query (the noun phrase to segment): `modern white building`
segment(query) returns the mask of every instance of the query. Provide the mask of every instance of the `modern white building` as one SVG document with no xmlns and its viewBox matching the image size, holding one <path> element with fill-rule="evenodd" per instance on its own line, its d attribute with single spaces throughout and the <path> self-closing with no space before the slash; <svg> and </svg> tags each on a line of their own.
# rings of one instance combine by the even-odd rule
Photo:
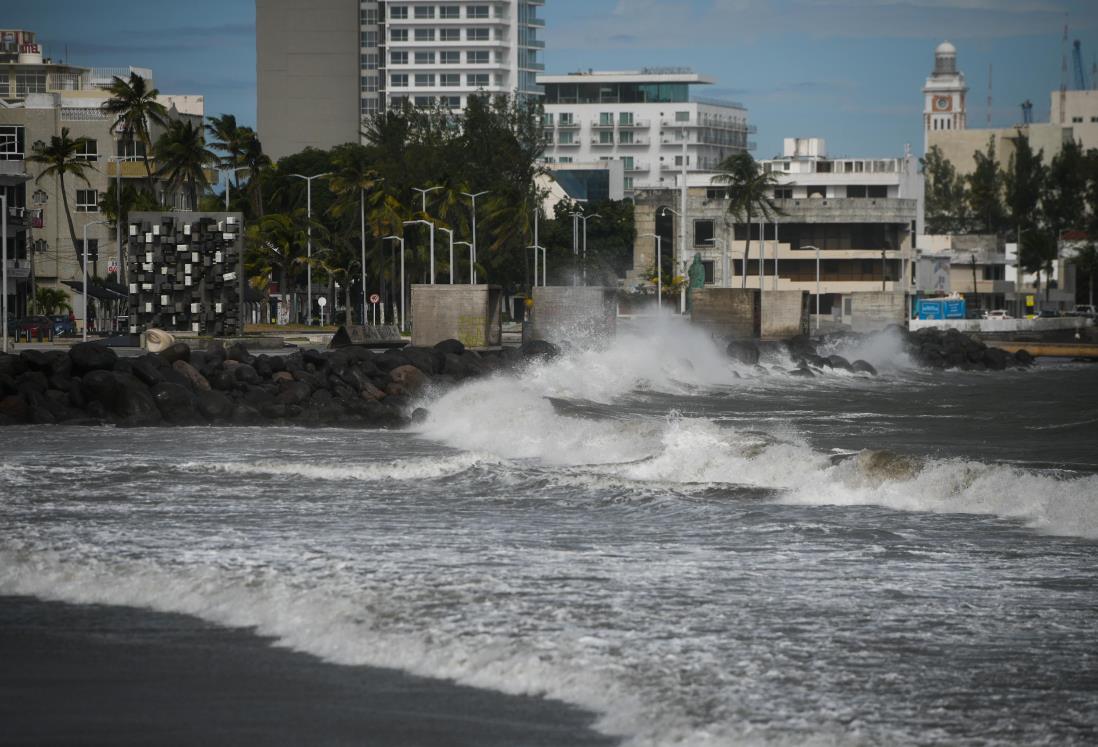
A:
<svg viewBox="0 0 1098 747">
<path fill-rule="evenodd" d="M 724 158 L 754 148 L 747 136 L 755 130 L 748 124 L 746 108 L 736 103 L 693 97 L 691 88 L 714 82 L 687 69 L 646 69 L 626 72 L 580 72 L 563 75 L 539 75 L 537 81 L 545 90 L 545 130 L 548 143 L 544 158 L 549 163 L 589 162 L 603 160 L 621 160 L 625 168 L 625 192 L 643 188 L 666 188 L 679 185 L 684 165 L 688 174 L 713 171 Z"/>
<path fill-rule="evenodd" d="M 258 132 L 266 150 L 275 160 L 310 146 L 324 148 L 358 140 L 365 119 L 406 101 L 423 108 L 436 105 L 459 110 L 472 93 L 541 95 L 535 76 L 544 68 L 539 58 L 545 42 L 539 37 L 545 21 L 537 15 L 545 0 L 386 0 L 257 0 L 257 58 Z"/>
</svg>

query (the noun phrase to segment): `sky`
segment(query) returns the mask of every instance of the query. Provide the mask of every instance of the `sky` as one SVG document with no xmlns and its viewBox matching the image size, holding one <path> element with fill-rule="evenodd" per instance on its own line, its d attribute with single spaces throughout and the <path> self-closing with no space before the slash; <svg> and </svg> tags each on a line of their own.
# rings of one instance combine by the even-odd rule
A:
<svg viewBox="0 0 1098 747">
<path fill-rule="evenodd" d="M 1036 120 L 1048 119 L 1051 92 L 1060 88 L 1063 24 L 1069 24 L 1069 39 L 1081 39 L 1087 78 L 1098 55 L 1098 0 L 547 0 L 541 14 L 546 19 L 544 60 L 547 72 L 638 69 L 644 67 L 689 67 L 715 81 L 698 94 L 746 104 L 749 121 L 757 126 L 755 157 L 768 158 L 781 152 L 782 137 L 823 137 L 833 156 L 900 156 L 908 143 L 917 154 L 922 148 L 922 86 L 932 67 L 934 46 L 947 39 L 958 47 L 958 65 L 969 83 L 968 126 L 981 128 L 987 123 L 989 65 L 993 73 L 991 125 L 1007 127 L 1021 120 L 1019 103 L 1032 99 Z M 35 30 L 48 55 L 81 65 L 149 67 L 161 92 L 204 94 L 207 114 L 233 113 L 245 124 L 255 124 L 255 0 L 0 0 L 0 27 Z"/>
</svg>

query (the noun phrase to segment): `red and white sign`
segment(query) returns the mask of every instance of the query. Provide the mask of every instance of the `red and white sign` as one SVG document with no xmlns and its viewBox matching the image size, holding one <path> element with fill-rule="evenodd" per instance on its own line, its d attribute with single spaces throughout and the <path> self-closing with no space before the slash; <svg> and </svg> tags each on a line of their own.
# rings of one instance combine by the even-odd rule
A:
<svg viewBox="0 0 1098 747">
<path fill-rule="evenodd" d="M 372 304 L 377 304 L 380 300 L 380 296 L 376 293 L 374 293 L 369 296 L 369 302 Z"/>
</svg>

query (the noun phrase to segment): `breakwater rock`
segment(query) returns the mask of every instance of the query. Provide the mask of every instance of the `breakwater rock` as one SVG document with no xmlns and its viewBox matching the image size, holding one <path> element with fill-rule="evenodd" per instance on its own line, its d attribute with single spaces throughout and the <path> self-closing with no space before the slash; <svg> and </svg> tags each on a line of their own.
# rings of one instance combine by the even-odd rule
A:
<svg viewBox="0 0 1098 747">
<path fill-rule="evenodd" d="M 431 348 L 408 347 L 376 353 L 364 347 L 346 347 L 329 351 L 301 350 L 285 355 L 254 355 L 241 345 L 224 346 L 217 342 L 202 352 L 178 342 L 160 352 L 120 358 L 114 350 L 94 342 L 76 344 L 68 350 L 25 350 L 16 355 L 0 355 L 0 425 L 55 423 L 128 426 L 279 423 L 312 426 L 397 427 L 410 423 L 414 398 L 429 387 L 443 386 L 513 368 L 556 351 L 546 342 L 529 343 L 518 349 L 479 352 L 465 349 L 458 340 L 447 340 Z"/>
</svg>

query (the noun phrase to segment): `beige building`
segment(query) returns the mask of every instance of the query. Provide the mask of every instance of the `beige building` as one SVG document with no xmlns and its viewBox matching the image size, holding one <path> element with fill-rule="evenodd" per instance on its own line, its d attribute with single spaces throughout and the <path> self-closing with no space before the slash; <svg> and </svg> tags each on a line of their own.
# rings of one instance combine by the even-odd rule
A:
<svg viewBox="0 0 1098 747">
<path fill-rule="evenodd" d="M 12 223 L 8 233 L 14 246 L 8 266 L 24 281 L 14 291 L 13 309 L 25 314 L 27 297 L 34 285 L 56 285 L 73 292 L 65 283 L 81 279 L 80 247 L 72 243 L 57 177 L 39 178 L 45 168 L 28 160 L 38 143 L 44 145 L 67 128 L 71 139 L 82 137 L 90 139 L 83 157 L 89 164 L 87 183 L 70 177 L 66 179 L 66 194 L 79 245 L 87 227 L 88 242 L 99 260 L 89 265 L 89 275 L 105 277 L 119 260 L 118 241 L 114 228 L 97 222 L 106 220 L 99 208 L 100 198 L 116 180 L 145 182 L 144 144 L 123 139 L 112 130 L 113 120 L 99 109 L 107 97 L 104 88 L 116 76 L 127 78 L 132 71 L 152 82 L 151 70 L 130 67 L 91 69 L 44 60 L 33 32 L 0 29 L 0 172 L 25 173 L 31 178 L 26 183 L 6 187 Z M 160 96 L 171 117 L 193 117 L 201 125 L 204 113 L 202 96 Z M 166 204 L 185 209 L 184 196 L 157 181 L 158 197 Z M 153 125 L 151 134 L 154 142 L 163 130 Z M 74 293 L 72 306 L 80 310 L 80 296 Z"/>
</svg>

